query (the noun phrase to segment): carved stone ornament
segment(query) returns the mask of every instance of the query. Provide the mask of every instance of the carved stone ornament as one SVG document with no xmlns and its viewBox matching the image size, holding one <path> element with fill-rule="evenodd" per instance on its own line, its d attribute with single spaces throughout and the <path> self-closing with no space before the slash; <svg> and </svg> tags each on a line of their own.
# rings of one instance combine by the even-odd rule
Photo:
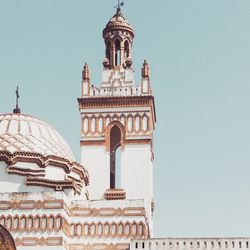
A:
<svg viewBox="0 0 250 250">
<path fill-rule="evenodd" d="M 1 225 L 0 226 L 0 249 L 3 250 L 16 250 L 16 248 L 15 243 L 13 238 L 7 229 Z"/>
<path fill-rule="evenodd" d="M 9 174 L 13 174 L 17 175 L 26 176 L 26 185 L 49 187 L 53 188 L 58 191 L 65 189 L 74 189 L 76 193 L 81 193 L 81 187 L 89 185 L 89 175 L 86 169 L 82 166 L 76 162 L 71 162 L 68 160 L 60 157 L 52 156 L 44 156 L 40 154 L 36 153 L 24 152 L 17 152 L 12 154 L 6 151 L 0 151 L 0 161 L 4 161 L 8 165 L 6 169 Z M 58 180 L 52 180 L 44 178 L 45 176 L 45 170 L 48 165 L 63 168 L 65 172 L 65 179 L 60 181 Z M 40 169 L 21 168 L 15 165 L 15 164 L 19 162 L 34 163 L 38 164 L 39 168 Z M 76 174 L 80 178 L 76 179 Z"/>
</svg>

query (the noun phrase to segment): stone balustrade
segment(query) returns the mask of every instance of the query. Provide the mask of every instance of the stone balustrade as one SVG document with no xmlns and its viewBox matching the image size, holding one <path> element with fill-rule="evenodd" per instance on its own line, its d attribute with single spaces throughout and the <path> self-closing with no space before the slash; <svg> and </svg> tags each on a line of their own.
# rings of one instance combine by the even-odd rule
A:
<svg viewBox="0 0 250 250">
<path fill-rule="evenodd" d="M 100 88 L 91 86 L 90 90 L 89 97 L 97 97 L 116 96 L 139 96 L 142 94 L 141 89 L 141 87 L 130 86 L 126 87 L 100 87 Z"/>
<path fill-rule="evenodd" d="M 226 250 L 233 249 L 237 250 L 244 249 L 244 250 L 249 249 L 250 245 L 250 238 L 166 238 L 166 239 L 132 240 L 130 246 L 130 250 L 142 249 L 149 250 L 155 250 L 153 249 L 162 250 L 178 249 L 183 250 L 217 250 L 221 249 Z"/>
</svg>

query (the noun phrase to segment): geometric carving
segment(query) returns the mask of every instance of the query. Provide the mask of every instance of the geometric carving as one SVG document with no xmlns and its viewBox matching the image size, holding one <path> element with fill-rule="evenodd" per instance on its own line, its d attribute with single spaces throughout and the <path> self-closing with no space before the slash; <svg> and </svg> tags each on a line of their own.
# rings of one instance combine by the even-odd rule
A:
<svg viewBox="0 0 250 250">
<path fill-rule="evenodd" d="M 107 189 L 104 194 L 104 198 L 107 200 L 122 200 L 126 199 L 126 192 L 122 189 Z"/>
<path fill-rule="evenodd" d="M 7 228 L 12 232 L 28 233 L 33 232 L 58 232 L 62 230 L 67 237 L 74 238 L 85 238 L 92 237 L 96 238 L 121 237 L 137 239 L 142 238 L 149 238 L 147 226 L 141 221 L 137 221 L 129 222 L 131 221 L 107 222 L 109 221 L 87 222 L 83 223 L 79 222 L 74 223 L 70 223 L 66 220 L 60 215 L 47 215 L 43 214 L 45 215 L 27 216 L 25 215 L 12 217 L 10 216 L 1 216 L 0 219 L 1 224 Z M 93 216 L 97 218 L 99 216 L 92 213 L 92 217 Z M 2 240 L 2 244 L 5 243 L 6 245 L 6 241 Z M 120 214 L 124 213 L 120 209 Z M 117 211 L 117 215 L 119 215 L 119 211 Z M 0 237 L 1 239 L 1 230 L 0 232 Z M 6 239 L 4 235 L 2 238 Z"/>
<path fill-rule="evenodd" d="M 41 153 L 44 156 L 50 155 L 59 156 L 67 159 L 74 162 L 74 157 L 71 150 L 65 141 L 59 133 L 52 127 L 48 124 L 36 118 L 26 115 L 6 114 L 0 116 L 0 126 L 1 130 L 0 137 L 0 151 L 8 151 L 12 153 L 19 152 Z"/>
<path fill-rule="evenodd" d="M 16 250 L 15 243 L 13 238 L 7 229 L 1 225 L 0 226 L 0 249 L 3 250 Z"/>
<path fill-rule="evenodd" d="M 121 142 L 120 140 L 121 149 L 124 150 L 124 146 L 126 137 L 126 131 L 123 125 L 123 124 L 118 121 L 114 121 L 112 122 L 106 127 L 105 131 L 105 135 L 106 149 L 108 152 L 110 149 L 110 137 L 111 129 L 116 126 L 120 129 L 121 135 Z"/>
<path fill-rule="evenodd" d="M 38 153 L 24 152 L 16 152 L 12 154 L 7 151 L 0 151 L 0 160 L 5 162 L 9 165 L 6 169 L 9 174 L 13 174 L 17 175 L 26 176 L 26 185 L 32 185 L 50 187 L 54 188 L 56 190 L 62 190 L 65 188 L 70 188 L 74 189 L 76 193 L 80 193 L 83 186 L 89 185 L 89 175 L 86 169 L 82 166 L 76 162 L 72 162 L 64 158 L 50 155 L 44 156 Z M 63 181 L 49 180 L 44 178 L 45 176 L 45 170 L 48 165 L 63 168 L 65 172 L 65 180 Z M 35 163 L 40 167 L 37 169 L 31 169 L 27 167 L 25 168 L 14 165 L 19 162 Z M 72 178 L 71 174 L 75 175 L 76 173 L 79 177 L 79 179 Z"/>
</svg>

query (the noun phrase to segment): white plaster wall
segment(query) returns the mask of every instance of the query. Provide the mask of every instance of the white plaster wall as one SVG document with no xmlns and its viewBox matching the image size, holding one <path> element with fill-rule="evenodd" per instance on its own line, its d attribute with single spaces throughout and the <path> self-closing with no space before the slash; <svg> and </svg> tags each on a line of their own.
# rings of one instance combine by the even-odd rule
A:
<svg viewBox="0 0 250 250">
<path fill-rule="evenodd" d="M 151 154 L 150 145 L 126 145 L 124 150 L 121 155 L 121 187 L 125 190 L 127 199 L 144 199 L 148 219 L 148 223 L 152 226 L 151 219 L 151 201 L 153 197 L 153 165 L 151 159 Z"/>
<path fill-rule="evenodd" d="M 46 179 L 57 180 L 64 180 L 65 178 L 65 174 L 66 174 L 64 169 L 62 168 L 49 165 L 49 166 L 46 167 L 45 172 L 45 177 Z"/>
<path fill-rule="evenodd" d="M 19 192 L 40 192 L 51 191 L 51 189 L 43 187 L 33 186 L 27 186 L 25 183 L 25 177 L 17 175 L 9 174 L 8 174 L 6 170 L 7 164 L 4 162 L 0 162 L 0 184 L 1 182 L 0 189 L 0 193 L 4 193 Z M 27 164 L 28 168 L 29 167 L 28 163 L 23 163 L 23 165 Z"/>
<path fill-rule="evenodd" d="M 104 146 L 82 146 L 81 149 L 81 164 L 85 166 L 86 166 L 87 169 L 89 173 L 90 179 L 90 184 L 88 188 L 90 196 L 90 199 L 94 200 L 97 199 L 101 199 L 103 196 L 105 191 L 109 188 L 110 183 L 110 174 L 109 176 L 110 168 L 110 163 L 109 152 L 107 152 Z"/>
</svg>

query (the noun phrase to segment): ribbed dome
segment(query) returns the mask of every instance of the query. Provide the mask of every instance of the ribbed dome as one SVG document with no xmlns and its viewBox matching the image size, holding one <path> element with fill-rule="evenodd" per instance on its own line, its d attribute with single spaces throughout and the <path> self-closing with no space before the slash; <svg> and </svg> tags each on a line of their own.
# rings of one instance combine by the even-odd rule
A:
<svg viewBox="0 0 250 250">
<path fill-rule="evenodd" d="M 103 35 L 105 39 L 106 34 L 111 31 L 125 31 L 129 32 L 132 36 L 133 38 L 134 36 L 134 30 L 132 26 L 131 26 L 127 20 L 122 14 L 119 8 L 118 9 L 115 15 L 110 19 L 105 28 L 103 31 Z"/>
<path fill-rule="evenodd" d="M 36 153 L 40 154 L 44 156 L 54 156 L 63 158 L 71 162 L 75 161 L 73 154 L 71 150 L 68 145 L 62 137 L 53 127 L 46 123 L 38 119 L 31 116 L 20 114 L 4 114 L 0 116 L 0 151 L 7 151 L 12 154 L 17 152 Z"/>
</svg>

